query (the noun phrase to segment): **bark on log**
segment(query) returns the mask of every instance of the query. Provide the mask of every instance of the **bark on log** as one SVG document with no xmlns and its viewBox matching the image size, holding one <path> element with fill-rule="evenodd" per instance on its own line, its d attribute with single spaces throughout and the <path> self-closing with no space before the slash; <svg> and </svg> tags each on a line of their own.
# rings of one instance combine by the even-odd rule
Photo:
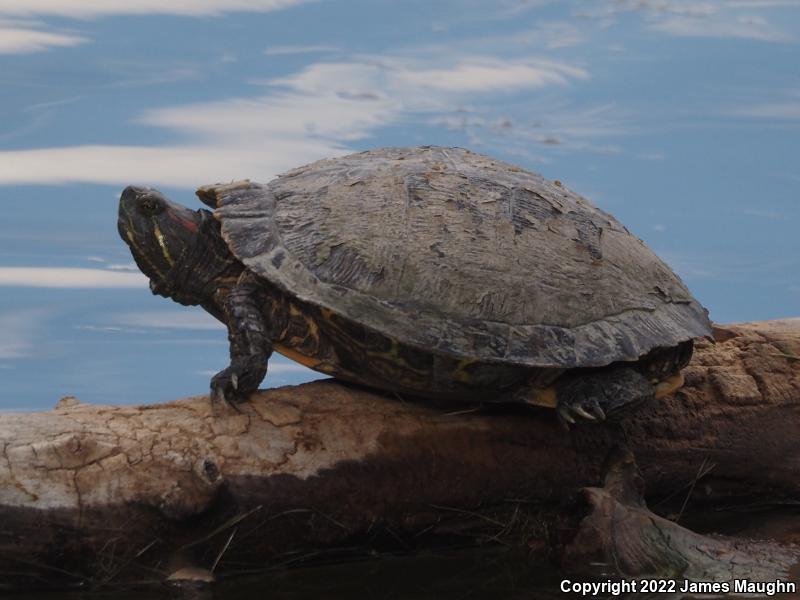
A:
<svg viewBox="0 0 800 600">
<path fill-rule="evenodd" d="M 651 505 L 667 499 L 661 508 L 680 510 L 688 494 L 692 503 L 785 502 L 800 499 L 800 319 L 718 327 L 716 344 L 700 340 L 682 391 L 638 410 L 622 423 L 580 426 L 565 434 L 550 411 L 498 406 L 443 408 L 387 397 L 331 381 L 263 391 L 238 412 L 213 415 L 206 396 L 157 405 L 114 407 L 87 405 L 67 397 L 52 412 L 0 415 L 0 581 L 6 585 L 160 580 L 184 564 L 197 564 L 223 572 L 303 559 L 318 552 L 387 545 L 417 547 L 433 540 L 512 536 L 536 549 L 574 542 L 586 510 L 576 510 L 575 491 L 601 483 L 603 463 L 612 447 L 625 443 L 635 454 Z"/>
</svg>

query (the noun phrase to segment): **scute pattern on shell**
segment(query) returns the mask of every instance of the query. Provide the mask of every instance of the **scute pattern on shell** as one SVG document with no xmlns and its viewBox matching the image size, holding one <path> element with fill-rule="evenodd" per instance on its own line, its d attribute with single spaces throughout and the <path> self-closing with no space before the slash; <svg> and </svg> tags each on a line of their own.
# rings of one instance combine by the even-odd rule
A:
<svg viewBox="0 0 800 600">
<path fill-rule="evenodd" d="M 328 308 L 402 342 L 450 355 L 540 367 L 589 367 L 638 358 L 655 347 L 670 345 L 711 332 L 706 312 L 666 264 L 616 220 L 580 196 L 534 173 L 460 148 L 421 147 L 381 149 L 320 161 L 291 171 L 265 185 L 244 182 L 200 188 L 201 198 L 214 198 L 224 237 L 235 255 L 253 271 L 305 301 Z"/>
</svg>

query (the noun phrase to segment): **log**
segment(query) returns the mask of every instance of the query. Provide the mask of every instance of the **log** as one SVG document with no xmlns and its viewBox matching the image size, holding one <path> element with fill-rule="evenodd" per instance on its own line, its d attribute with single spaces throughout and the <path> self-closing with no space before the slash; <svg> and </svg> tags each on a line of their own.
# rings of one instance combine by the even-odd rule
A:
<svg viewBox="0 0 800 600">
<path fill-rule="evenodd" d="M 648 503 L 673 521 L 709 507 L 792 503 L 800 497 L 800 456 L 796 435 L 800 426 L 800 318 L 716 327 L 716 341 L 698 340 L 695 356 L 685 372 L 686 386 L 673 395 L 640 408 L 621 422 L 581 425 L 565 433 L 550 410 L 493 404 L 439 407 L 405 398 L 395 398 L 331 380 L 261 391 L 238 411 L 213 414 L 207 396 L 143 406 L 97 406 L 64 397 L 50 413 L 0 414 L 0 586 L 75 585 L 160 581 L 190 564 L 223 574 L 278 564 L 296 564 L 315 558 L 478 541 L 512 540 L 536 551 L 559 554 L 567 565 L 598 550 L 585 534 L 601 501 L 597 486 L 609 481 L 608 452 L 621 447 L 635 458 Z M 784 575 L 793 560 L 791 552 L 776 559 L 775 573 Z M 643 509 L 642 498 L 627 506 Z"/>
</svg>

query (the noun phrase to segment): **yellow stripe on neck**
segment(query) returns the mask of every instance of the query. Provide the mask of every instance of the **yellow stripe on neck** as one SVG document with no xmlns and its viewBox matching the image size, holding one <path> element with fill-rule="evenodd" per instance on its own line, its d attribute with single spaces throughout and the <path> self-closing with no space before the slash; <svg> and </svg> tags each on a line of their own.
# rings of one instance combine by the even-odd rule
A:
<svg viewBox="0 0 800 600">
<path fill-rule="evenodd" d="M 164 236 L 157 223 L 158 222 L 154 222 L 154 232 L 159 245 L 161 247 L 162 253 L 168 264 L 172 266 L 174 263 L 172 259 L 169 254 L 167 245 Z"/>
</svg>

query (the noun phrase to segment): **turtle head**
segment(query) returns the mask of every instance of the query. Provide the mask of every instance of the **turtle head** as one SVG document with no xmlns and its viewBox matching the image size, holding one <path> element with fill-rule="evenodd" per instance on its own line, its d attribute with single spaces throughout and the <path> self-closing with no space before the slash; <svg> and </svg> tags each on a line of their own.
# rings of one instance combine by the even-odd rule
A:
<svg viewBox="0 0 800 600">
<path fill-rule="evenodd" d="M 162 194 L 154 189 L 129 186 L 121 193 L 118 216 L 118 229 L 121 237 L 127 243 L 136 262 L 142 272 L 151 279 L 151 288 L 165 280 L 171 269 L 187 251 L 195 245 L 204 219 L 203 211 L 194 211 L 182 205 L 170 201 Z"/>
</svg>

